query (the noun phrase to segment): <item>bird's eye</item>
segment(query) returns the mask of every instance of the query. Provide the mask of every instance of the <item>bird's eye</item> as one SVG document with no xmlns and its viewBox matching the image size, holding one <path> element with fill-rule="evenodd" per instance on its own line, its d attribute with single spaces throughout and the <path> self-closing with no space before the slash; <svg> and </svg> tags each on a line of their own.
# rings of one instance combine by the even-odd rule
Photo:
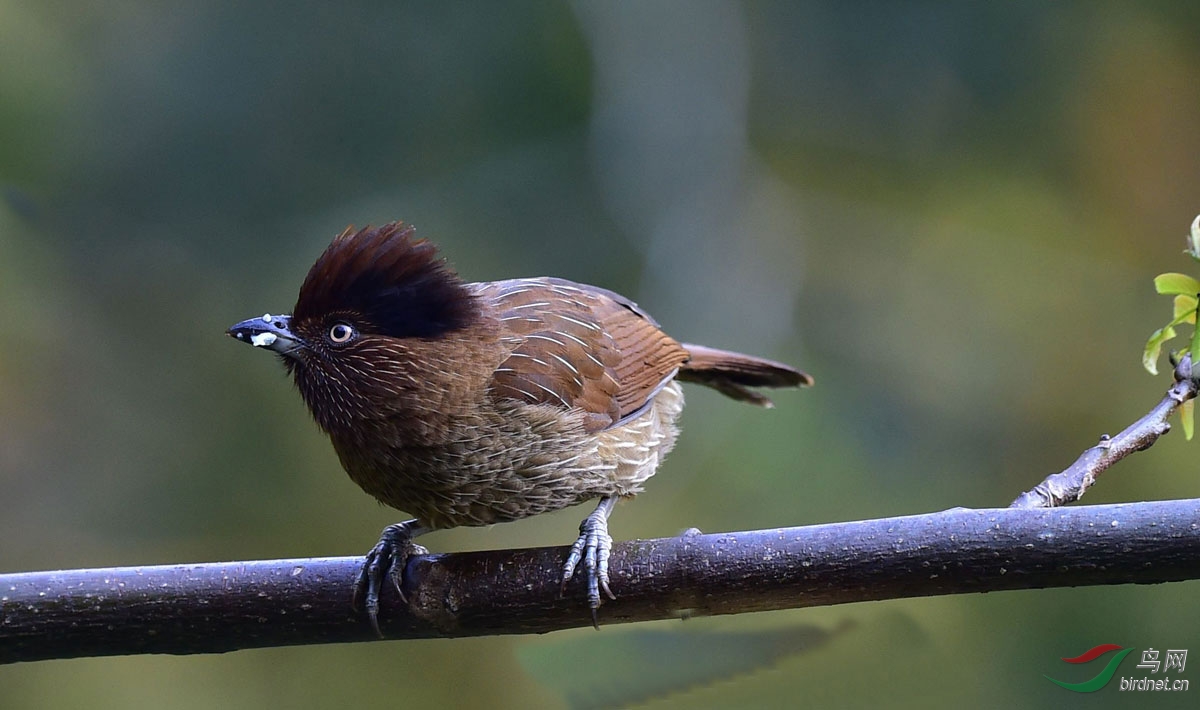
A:
<svg viewBox="0 0 1200 710">
<path fill-rule="evenodd" d="M 343 344 L 351 340 L 355 334 L 354 328 L 348 324 L 339 322 L 335 324 L 330 328 L 328 336 L 331 341 L 336 344 Z"/>
</svg>

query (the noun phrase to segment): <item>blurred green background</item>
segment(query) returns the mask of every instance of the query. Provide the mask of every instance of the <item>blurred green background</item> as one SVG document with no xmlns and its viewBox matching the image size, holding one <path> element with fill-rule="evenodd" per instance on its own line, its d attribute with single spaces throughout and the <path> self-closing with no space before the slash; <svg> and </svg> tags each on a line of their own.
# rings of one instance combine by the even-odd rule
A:
<svg viewBox="0 0 1200 710">
<path fill-rule="evenodd" d="M 1195 3 L 558 3 L 0 2 L 0 571 L 363 553 L 399 513 L 379 507 L 348 480 L 277 363 L 222 336 L 240 318 L 289 309 L 309 264 L 343 226 L 401 219 L 415 223 L 470 280 L 550 274 L 610 287 L 637 299 L 678 338 L 777 357 L 814 373 L 816 389 L 779 395 L 768 413 L 690 387 L 681 443 L 643 495 L 612 518 L 617 539 L 778 526 L 933 511 L 955 506 L 1002 506 L 1095 441 L 1145 413 L 1169 383 L 1139 367 L 1144 339 L 1168 317 L 1169 301 L 1152 293 L 1154 274 L 1194 267 L 1181 253 L 1187 226 L 1200 208 L 1200 6 Z M 88 659 L 0 667 L 0 707 L 563 707 L 544 658 L 573 659 L 579 676 L 631 700 L 665 664 L 644 633 L 713 634 L 854 623 L 825 644 L 719 683 L 699 682 L 645 707 L 1130 705 L 1114 685 L 1089 697 L 1066 692 L 1041 677 L 1089 678 L 1058 660 L 1103 643 L 1200 651 L 1200 588 L 1194 583 L 935 598 L 521 637 L 287 648 L 213 656 Z M 1175 434 L 1107 474 L 1087 503 L 1200 496 L 1195 466 L 1200 447 Z M 585 508 L 513 524 L 439 533 L 423 541 L 438 551 L 568 543 Z M 624 663 L 590 662 L 586 647 L 602 637 Z M 1145 707 L 1194 704 L 1191 694 L 1152 694 Z"/>
</svg>

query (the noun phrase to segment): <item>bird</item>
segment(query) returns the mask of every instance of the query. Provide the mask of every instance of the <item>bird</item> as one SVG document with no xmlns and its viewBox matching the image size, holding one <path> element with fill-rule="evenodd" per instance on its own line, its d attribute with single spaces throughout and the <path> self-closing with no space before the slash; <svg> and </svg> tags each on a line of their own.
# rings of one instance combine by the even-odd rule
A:
<svg viewBox="0 0 1200 710">
<path fill-rule="evenodd" d="M 236 340 L 277 353 L 320 429 L 327 433 L 343 469 L 364 491 L 386 505 L 414 516 L 386 528 L 366 557 L 356 581 L 354 599 L 379 637 L 379 596 L 389 580 L 403 602 L 402 577 L 409 557 L 426 551 L 412 540 L 434 530 L 513 521 L 598 499 L 598 505 L 584 520 L 561 568 L 562 589 L 582 568 L 593 623 L 597 625 L 602 592 L 611 601 L 609 517 L 617 501 L 637 495 L 675 444 L 683 399 L 680 381 L 704 384 L 734 399 L 770 408 L 772 401 L 753 388 L 808 386 L 814 381 L 808 374 L 779 362 L 674 340 L 641 306 L 612 291 L 551 276 L 465 283 L 429 241 L 417 238 L 413 226 L 397 221 L 378 226 L 348 227 L 335 237 L 309 270 L 290 315 L 267 314 L 239 322 L 226 331 Z"/>
</svg>

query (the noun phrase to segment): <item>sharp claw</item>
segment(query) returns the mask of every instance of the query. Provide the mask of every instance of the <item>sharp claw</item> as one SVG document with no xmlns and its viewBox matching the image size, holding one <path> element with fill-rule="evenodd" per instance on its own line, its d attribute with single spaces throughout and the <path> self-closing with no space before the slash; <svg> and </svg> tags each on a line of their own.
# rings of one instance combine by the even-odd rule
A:
<svg viewBox="0 0 1200 710">
<path fill-rule="evenodd" d="M 358 610 L 361 603 L 372 628 L 379 638 L 384 638 L 378 622 L 379 601 L 385 577 L 390 580 L 402 602 L 408 602 L 402 590 L 402 576 L 408 560 L 413 554 L 426 554 L 425 548 L 412 544 L 412 537 L 427 531 L 415 519 L 386 527 L 378 542 L 366 556 L 355 585 L 353 607 Z"/>
<path fill-rule="evenodd" d="M 615 600 L 617 596 L 611 591 L 609 573 L 609 561 L 612 544 L 612 540 L 607 531 L 607 518 L 612 509 L 613 499 L 606 499 L 580 524 L 580 535 L 572 545 L 562 571 L 562 592 L 565 593 L 567 582 L 572 579 L 577 568 L 581 566 L 586 576 L 588 604 L 593 618 L 593 625 L 599 628 L 597 611 L 602 604 L 601 591 L 610 599 Z"/>
<path fill-rule="evenodd" d="M 406 596 L 403 591 L 402 586 L 402 577 L 404 566 L 407 562 L 407 558 L 411 552 L 409 550 L 409 554 L 401 555 L 392 554 L 390 564 L 386 576 L 387 576 L 402 602 L 407 602 Z"/>
<path fill-rule="evenodd" d="M 598 557 L 599 557 L 598 572 L 599 587 L 609 599 L 616 600 L 616 595 L 611 591 L 609 573 L 609 560 L 612 542 L 610 537 L 606 536 L 601 542 Z"/>
<path fill-rule="evenodd" d="M 369 581 L 366 571 L 366 564 L 360 569 L 355 585 L 352 603 L 352 608 L 356 611 L 362 610 Z"/>
<path fill-rule="evenodd" d="M 371 626 L 377 637 L 381 639 L 385 638 L 378 622 L 378 599 L 369 593 L 366 605 L 366 612 Z"/>
<path fill-rule="evenodd" d="M 597 563 L 596 559 L 597 551 L 597 541 L 594 535 L 588 534 L 587 551 L 584 560 L 584 566 L 587 574 L 588 592 L 588 600 L 590 608 L 595 612 L 600 606 L 599 585 L 597 570 Z"/>
<path fill-rule="evenodd" d="M 573 578 L 575 569 L 581 560 L 586 542 L 586 537 L 582 530 L 583 526 L 581 524 L 581 536 L 573 543 L 567 559 L 563 567 L 560 594 L 565 594 L 567 583 Z"/>
<path fill-rule="evenodd" d="M 378 578 L 380 548 L 378 544 L 368 554 L 358 576 L 355 589 L 353 606 L 355 610 L 363 608 L 376 635 L 382 638 L 383 636 L 378 624 L 378 600 L 377 587 L 373 581 Z"/>
</svg>

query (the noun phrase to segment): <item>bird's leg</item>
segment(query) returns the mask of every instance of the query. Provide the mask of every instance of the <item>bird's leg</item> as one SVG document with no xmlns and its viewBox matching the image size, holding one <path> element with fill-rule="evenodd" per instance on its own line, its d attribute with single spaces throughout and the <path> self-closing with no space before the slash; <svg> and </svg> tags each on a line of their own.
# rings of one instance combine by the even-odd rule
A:
<svg viewBox="0 0 1200 710">
<path fill-rule="evenodd" d="M 614 496 L 607 496 L 601 499 L 596 509 L 583 520 L 580 526 L 580 535 L 572 546 L 568 558 L 563 567 L 562 580 L 562 588 L 565 592 L 566 583 L 574 576 L 575 569 L 582 562 L 587 575 L 588 593 L 588 600 L 594 624 L 598 628 L 597 611 L 601 604 L 600 590 L 611 599 L 617 599 L 610 588 L 608 570 L 612 539 L 608 532 L 608 519 L 618 499 Z"/>
<path fill-rule="evenodd" d="M 379 540 L 366 557 L 355 586 L 354 609 L 364 607 L 372 627 L 380 638 L 384 638 L 378 623 L 379 599 L 385 578 L 390 579 L 402 601 L 407 601 L 402 590 L 402 576 L 409 558 L 415 554 L 427 554 L 427 549 L 413 543 L 413 538 L 431 531 L 416 518 L 384 527 Z"/>
</svg>

